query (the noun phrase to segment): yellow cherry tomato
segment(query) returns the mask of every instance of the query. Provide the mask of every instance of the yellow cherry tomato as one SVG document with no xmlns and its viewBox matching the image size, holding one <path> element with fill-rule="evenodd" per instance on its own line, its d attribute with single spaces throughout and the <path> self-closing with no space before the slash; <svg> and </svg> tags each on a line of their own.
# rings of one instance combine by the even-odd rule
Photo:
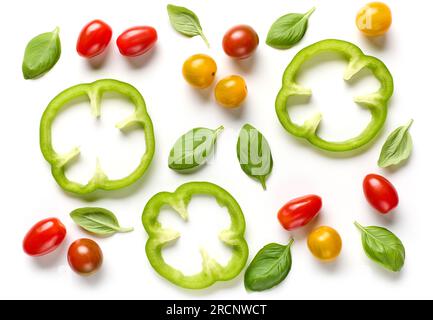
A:
<svg viewBox="0 0 433 320">
<path fill-rule="evenodd" d="M 363 7 L 358 13 L 356 19 L 356 23 L 358 28 L 361 32 L 367 36 L 378 36 L 382 35 L 387 32 L 391 25 L 392 21 L 392 16 L 390 8 L 386 4 L 379 2 L 372 2 Z"/>
<path fill-rule="evenodd" d="M 225 107 L 230 108 L 235 108 L 239 106 L 245 99 L 247 95 L 247 88 L 245 80 L 241 76 L 235 75 L 226 77 L 218 82 L 215 88 L 215 97 L 218 103 Z"/>
<path fill-rule="evenodd" d="M 337 258 L 341 252 L 342 246 L 342 241 L 340 236 L 337 231 L 330 227 L 323 226 L 314 230 L 309 234 L 308 239 L 308 246 L 311 252 L 314 256 L 320 260 L 325 261 L 331 261 Z"/>
<path fill-rule="evenodd" d="M 210 56 L 203 54 L 197 54 L 190 57 L 184 62 L 182 70 L 185 80 L 191 85 L 197 88 L 203 89 L 210 86 L 214 80 L 217 69 L 217 66 L 215 62 Z"/>
</svg>

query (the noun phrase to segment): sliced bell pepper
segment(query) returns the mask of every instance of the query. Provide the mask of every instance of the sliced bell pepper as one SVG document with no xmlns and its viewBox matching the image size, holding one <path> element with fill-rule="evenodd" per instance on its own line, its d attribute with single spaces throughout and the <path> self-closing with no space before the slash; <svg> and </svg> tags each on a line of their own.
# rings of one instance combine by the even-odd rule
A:
<svg viewBox="0 0 433 320">
<path fill-rule="evenodd" d="M 98 189 L 107 190 L 113 190 L 123 188 L 137 181 L 146 171 L 154 155 L 155 145 L 153 126 L 152 122 L 147 112 L 145 102 L 142 96 L 138 90 L 130 84 L 110 79 L 106 79 L 87 84 L 80 84 L 65 90 L 55 97 L 49 104 L 43 114 L 40 125 L 40 147 L 44 157 L 50 164 L 53 177 L 64 190 L 78 194 L 85 194 L 90 193 Z M 77 147 L 65 154 L 58 154 L 54 149 L 52 142 L 52 124 L 61 110 L 70 102 L 83 96 L 87 96 L 90 102 L 91 110 L 94 116 L 100 117 L 101 113 L 101 101 L 105 92 L 116 92 L 128 98 L 135 105 L 135 110 L 133 114 L 115 126 L 121 130 L 126 130 L 129 126 L 138 125 L 143 127 L 146 145 L 146 150 L 142 157 L 139 165 L 129 176 L 116 180 L 110 180 L 103 171 L 98 160 L 94 176 L 84 185 L 70 180 L 66 177 L 65 170 L 66 166 L 75 158 L 79 155 L 80 151 Z"/>
<path fill-rule="evenodd" d="M 165 192 L 161 192 L 152 197 L 146 205 L 143 212 L 142 219 L 143 225 L 149 237 L 146 246 L 146 253 L 150 263 L 156 272 L 169 281 L 178 286 L 189 289 L 202 289 L 210 286 L 219 281 L 227 281 L 236 277 L 244 268 L 248 258 L 248 245 L 244 238 L 245 228 L 245 221 L 243 213 L 237 201 L 224 189 L 214 184 L 207 182 L 191 182 L 182 185 L 173 193 Z M 168 205 L 172 208 L 186 221 L 188 217 L 187 207 L 193 195 L 206 195 L 213 196 L 221 206 L 227 208 L 231 219 L 231 225 L 228 230 L 223 230 L 219 235 L 220 240 L 232 249 L 233 254 L 231 259 L 226 266 L 220 265 L 217 261 L 210 257 L 204 249 L 201 249 L 202 261 L 202 272 L 192 275 L 187 275 L 167 264 L 162 255 L 163 248 L 177 240 L 181 236 L 178 232 L 173 230 L 164 228 L 158 220 L 161 208 Z"/>
<path fill-rule="evenodd" d="M 276 99 L 276 112 L 280 122 L 287 131 L 293 135 L 305 139 L 315 146 L 321 149 L 334 152 L 339 152 L 350 151 L 361 147 L 365 145 L 375 138 L 384 125 L 387 115 L 387 108 L 388 102 L 392 95 L 394 86 L 392 76 L 384 63 L 376 58 L 366 55 L 355 45 L 347 41 L 329 39 L 321 41 L 302 49 L 293 59 L 284 72 L 281 88 Z M 349 62 L 344 75 L 344 80 L 349 80 L 360 71 L 365 68 L 370 69 L 373 74 L 380 82 L 380 89 L 376 92 L 361 96 L 355 97 L 354 101 L 368 108 L 372 114 L 371 121 L 361 134 L 351 139 L 339 142 L 333 142 L 322 139 L 316 133 L 322 117 L 320 113 L 308 120 L 302 125 L 298 125 L 292 122 L 287 109 L 288 99 L 292 96 L 310 96 L 312 93 L 310 89 L 303 87 L 297 83 L 297 76 L 302 65 L 310 59 L 325 52 L 336 52 Z"/>
</svg>

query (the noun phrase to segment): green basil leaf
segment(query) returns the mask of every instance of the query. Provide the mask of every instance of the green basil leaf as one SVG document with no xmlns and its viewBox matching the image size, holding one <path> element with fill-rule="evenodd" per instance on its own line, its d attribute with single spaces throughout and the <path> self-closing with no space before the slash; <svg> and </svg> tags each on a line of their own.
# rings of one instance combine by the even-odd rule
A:
<svg viewBox="0 0 433 320">
<path fill-rule="evenodd" d="M 283 16 L 276 20 L 271 27 L 269 31 L 267 36 L 266 43 L 270 46 L 274 48 L 281 49 L 287 49 L 298 43 L 304 36 L 306 31 L 308 27 L 308 20 L 311 15 L 315 10 L 313 7 L 311 10 L 304 14 L 291 13 Z"/>
<path fill-rule="evenodd" d="M 411 136 L 409 130 L 414 120 L 410 120 L 408 124 L 400 127 L 395 130 L 390 134 L 382 148 L 380 156 L 378 162 L 379 167 L 385 168 L 394 165 L 396 165 L 409 158 L 412 151 L 413 145 Z"/>
<path fill-rule="evenodd" d="M 103 236 L 107 236 L 112 235 L 116 233 L 124 233 L 133 231 L 133 228 L 124 228 L 120 227 L 119 223 L 115 215 L 110 211 L 103 208 L 93 207 L 86 207 L 77 209 L 70 213 L 72 220 L 78 225 L 87 231 L 94 234 Z"/>
<path fill-rule="evenodd" d="M 249 124 L 245 124 L 242 128 L 239 135 L 237 143 L 237 155 L 241 168 L 247 175 L 260 181 L 260 182 L 266 191 L 266 178 L 271 173 L 273 166 L 273 160 L 270 148 L 268 143 L 264 136 L 255 128 Z"/>
<path fill-rule="evenodd" d="M 248 267 L 246 271 L 244 280 L 246 289 L 252 291 L 263 291 L 271 288 L 281 283 L 286 278 L 290 271 L 292 264 L 291 247 L 294 241 L 293 238 L 287 246 L 274 243 L 268 244 L 259 251 Z"/>
<path fill-rule="evenodd" d="M 57 62 L 59 60 L 61 53 L 61 45 L 59 35 L 59 28 L 56 28 L 53 32 L 49 32 L 41 34 L 33 38 L 27 45 L 24 56 L 22 67 L 23 75 L 25 79 L 33 79 L 38 77 L 49 71 Z"/>
<path fill-rule="evenodd" d="M 199 35 L 204 41 L 209 48 L 209 43 L 203 32 L 199 19 L 195 13 L 184 7 L 168 4 L 167 9 L 170 21 L 171 24 L 176 31 L 184 35 L 189 37 L 193 37 Z"/>
<path fill-rule="evenodd" d="M 384 228 L 375 226 L 363 227 L 359 223 L 355 222 L 356 227 L 362 232 L 362 242 L 365 253 L 371 259 L 385 268 L 394 272 L 398 272 L 403 268 L 405 260 L 405 249 L 400 239 L 390 231 Z"/>
<path fill-rule="evenodd" d="M 169 168 L 178 171 L 189 171 L 197 168 L 204 164 L 213 151 L 219 133 L 223 131 L 224 127 L 222 126 L 214 130 L 206 128 L 195 128 L 182 135 L 176 142 L 170 152 L 168 163 Z"/>
</svg>

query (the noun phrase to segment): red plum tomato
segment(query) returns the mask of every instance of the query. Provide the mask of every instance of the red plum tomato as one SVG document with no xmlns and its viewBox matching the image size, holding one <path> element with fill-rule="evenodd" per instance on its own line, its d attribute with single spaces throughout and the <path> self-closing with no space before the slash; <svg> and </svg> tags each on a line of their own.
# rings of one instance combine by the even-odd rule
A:
<svg viewBox="0 0 433 320">
<path fill-rule="evenodd" d="M 130 28 L 123 32 L 117 39 L 117 45 L 120 53 L 125 56 L 130 57 L 134 57 L 139 56 L 144 54 L 153 48 L 156 42 L 158 37 L 157 32 L 153 27 L 147 26 L 138 26 L 136 27 Z"/>
<path fill-rule="evenodd" d="M 104 22 L 100 20 L 93 20 L 86 25 L 81 31 L 78 38 L 77 42 L 76 49 L 79 55 L 86 58 L 92 58 L 102 53 L 106 49 L 110 42 L 112 37 L 112 30 L 110 26 Z"/>
<path fill-rule="evenodd" d="M 368 174 L 364 179 L 363 184 L 363 188 L 364 194 L 366 198 L 370 205 L 382 214 L 386 214 L 398 206 L 399 200 L 398 194 L 394 186 L 387 179 L 382 176 L 375 174 Z"/>
<path fill-rule="evenodd" d="M 292 200 L 287 203 L 279 210 L 278 214 L 278 218 L 281 224 L 285 229 L 290 231 L 304 226 L 306 225 L 317 216 L 322 206 L 322 201 L 320 197 L 316 195 L 307 195 Z"/>
<path fill-rule="evenodd" d="M 26 254 L 33 256 L 42 256 L 50 253 L 58 248 L 66 237 L 66 229 L 59 219 L 55 218 L 49 218 L 41 221 L 35 224 L 28 232 L 25 237 L 23 241 L 23 248 Z"/>
</svg>

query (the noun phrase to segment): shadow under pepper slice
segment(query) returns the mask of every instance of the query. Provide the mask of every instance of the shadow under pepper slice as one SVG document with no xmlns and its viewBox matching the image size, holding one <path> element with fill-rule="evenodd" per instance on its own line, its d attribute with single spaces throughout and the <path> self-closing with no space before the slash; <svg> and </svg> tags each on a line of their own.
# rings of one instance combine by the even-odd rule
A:
<svg viewBox="0 0 433 320">
<path fill-rule="evenodd" d="M 165 192 L 161 192 L 152 197 L 146 205 L 143 212 L 142 218 L 143 226 L 148 234 L 149 238 L 146 244 L 146 254 L 153 268 L 163 277 L 174 284 L 183 288 L 192 289 L 201 289 L 209 287 L 218 281 L 228 281 L 238 276 L 246 264 L 248 257 L 248 245 L 244 238 L 245 228 L 245 221 L 243 213 L 237 201 L 224 189 L 214 184 L 207 182 L 192 182 L 181 185 L 174 193 Z M 203 268 L 201 272 L 193 275 L 188 276 L 166 263 L 162 255 L 162 249 L 177 240 L 180 236 L 179 232 L 169 229 L 165 229 L 158 220 L 161 208 L 165 206 L 170 206 L 181 216 L 183 220 L 187 220 L 188 216 L 187 207 L 193 195 L 208 195 L 214 197 L 221 206 L 227 208 L 230 216 L 231 222 L 229 229 L 221 231 L 219 235 L 220 240 L 228 246 L 232 248 L 233 253 L 232 257 L 226 266 L 220 265 L 217 261 L 210 257 L 204 249 L 201 250 Z"/>
<path fill-rule="evenodd" d="M 155 145 L 153 125 L 147 111 L 144 99 L 138 90 L 130 84 L 110 79 L 106 79 L 87 84 L 80 84 L 65 90 L 55 97 L 49 104 L 43 114 L 40 125 L 40 147 L 44 157 L 50 164 L 53 177 L 64 190 L 78 194 L 88 194 L 98 189 L 107 190 L 116 190 L 127 186 L 138 180 L 146 171 L 154 155 Z M 58 154 L 54 149 L 52 142 L 52 125 L 59 112 L 70 102 L 78 98 L 85 96 L 89 98 L 92 114 L 96 117 L 100 117 L 101 113 L 101 101 L 105 92 L 114 92 L 126 97 L 134 104 L 135 108 L 134 113 L 130 116 L 117 124 L 116 127 L 121 130 L 127 130 L 130 126 L 138 125 L 143 128 L 146 145 L 146 150 L 142 157 L 139 165 L 130 175 L 121 179 L 114 180 L 110 180 L 102 170 L 98 161 L 94 175 L 87 184 L 82 184 L 69 180 L 65 174 L 65 166 L 81 153 L 78 147 L 74 148 L 69 152 L 65 154 Z"/>
<path fill-rule="evenodd" d="M 358 47 L 347 41 L 329 39 L 318 42 L 305 48 L 299 52 L 285 70 L 282 82 L 282 87 L 279 92 L 276 99 L 276 113 L 281 123 L 286 130 L 293 135 L 305 139 L 315 146 L 321 149 L 334 152 L 341 152 L 354 150 L 365 145 L 375 138 L 384 125 L 387 115 L 387 108 L 388 102 L 393 93 L 393 80 L 392 76 L 384 63 L 376 58 L 364 54 Z M 317 114 L 307 121 L 302 125 L 298 125 L 292 122 L 287 110 L 287 106 L 288 98 L 292 96 L 310 96 L 312 93 L 310 89 L 303 87 L 296 82 L 298 73 L 303 64 L 312 58 L 318 55 L 327 52 L 336 52 L 349 62 L 344 75 L 344 80 L 348 81 L 361 70 L 365 68 L 369 69 L 380 82 L 380 89 L 376 92 L 362 96 L 355 97 L 354 101 L 364 106 L 370 110 L 372 116 L 371 121 L 361 134 L 348 140 L 339 142 L 333 142 L 322 139 L 317 134 L 317 130 L 321 120 L 321 114 Z"/>
</svg>

